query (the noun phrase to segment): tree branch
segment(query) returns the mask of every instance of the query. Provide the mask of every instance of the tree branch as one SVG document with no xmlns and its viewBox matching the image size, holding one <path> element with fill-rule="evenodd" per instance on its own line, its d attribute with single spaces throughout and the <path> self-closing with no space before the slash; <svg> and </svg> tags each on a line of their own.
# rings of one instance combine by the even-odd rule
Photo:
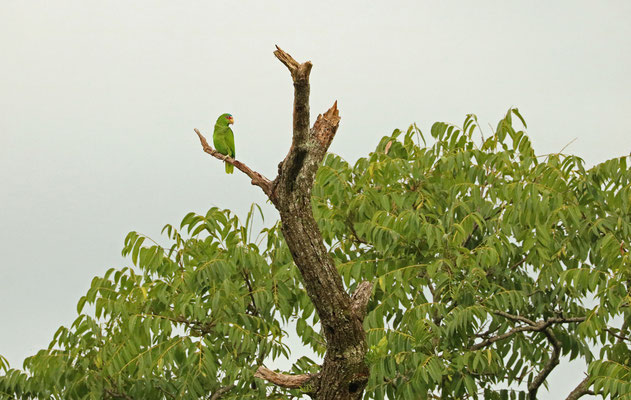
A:
<svg viewBox="0 0 631 400">
<path fill-rule="evenodd" d="M 312 210 L 311 193 L 316 174 L 339 126 L 340 118 L 337 102 L 326 112 L 318 116 L 311 129 L 310 124 L 309 96 L 310 92 L 309 76 L 312 68 L 311 62 L 299 63 L 277 46 L 274 54 L 289 70 L 293 81 L 294 91 L 292 144 L 287 155 L 278 167 L 278 175 L 273 182 L 235 159 L 219 153 L 209 145 L 199 130 L 195 129 L 205 152 L 218 159 L 233 165 L 252 179 L 252 184 L 260 187 L 280 213 L 282 233 L 296 265 L 300 272 L 305 289 L 317 312 L 326 340 L 326 353 L 319 373 L 311 385 L 317 398 L 325 400 L 343 398 L 349 400 L 360 400 L 368 380 L 369 370 L 365 360 L 367 348 L 363 320 L 373 286 L 368 282 L 361 283 L 352 297 L 345 290 L 340 274 L 324 243 Z M 313 376 L 309 375 L 289 375 L 276 373 L 264 367 L 259 367 L 254 375 L 283 387 L 297 388 Z"/>
<path fill-rule="evenodd" d="M 631 336 L 627 336 L 622 333 L 622 332 L 626 332 L 628 328 L 627 320 L 624 320 L 622 325 L 618 331 L 620 332 L 616 333 L 615 329 L 609 328 L 604 329 L 608 332 L 608 333 L 617 338 L 617 343 L 620 343 L 624 341 L 631 341 Z"/>
<path fill-rule="evenodd" d="M 537 400 L 537 393 L 539 388 L 551 372 L 559 363 L 561 344 L 550 328 L 546 328 L 543 332 L 552 346 L 552 354 L 547 362 L 539 373 L 528 386 L 529 396 L 529 400 Z"/>
<path fill-rule="evenodd" d="M 513 329 L 503 334 L 492 337 L 487 339 L 482 342 L 471 347 L 471 350 L 477 350 L 493 343 L 507 338 L 519 332 L 531 331 L 532 332 L 543 332 L 552 347 L 552 354 L 542 369 L 528 386 L 529 396 L 529 400 L 536 400 L 538 390 L 551 372 L 559 363 L 561 348 L 561 343 L 556 337 L 550 326 L 554 324 L 583 322 L 586 318 L 584 317 L 572 317 L 568 318 L 558 317 L 550 318 L 543 321 L 536 322 L 522 316 L 514 315 L 501 311 L 494 311 L 495 314 L 503 317 L 515 322 L 522 322 L 528 324 L 525 326 L 521 326 Z"/>
<path fill-rule="evenodd" d="M 576 400 L 585 395 L 594 395 L 593 391 L 589 390 L 589 377 L 587 377 L 582 381 L 581 381 L 573 391 L 567 396 L 566 400 Z"/>
<path fill-rule="evenodd" d="M 494 311 L 495 314 L 506 318 L 516 322 L 518 321 L 527 323 L 528 325 L 535 326 L 536 324 L 535 322 L 522 316 L 514 315 L 501 311 Z"/>
<path fill-rule="evenodd" d="M 123 393 L 120 393 L 112 389 L 104 388 L 104 392 L 112 398 L 118 399 L 133 400 L 132 397 L 129 396 Z"/>
<path fill-rule="evenodd" d="M 302 64 L 293 59 L 294 58 L 277 46 L 274 54 L 290 71 L 294 85 L 294 101 L 293 124 L 293 134 L 292 149 L 296 146 L 304 143 L 307 139 L 309 135 L 310 114 L 309 107 L 309 99 L 310 91 L 309 78 L 312 67 L 312 63 L 308 61 Z"/>
<path fill-rule="evenodd" d="M 507 338 L 517 333 L 521 332 L 532 331 L 536 329 L 531 326 L 522 326 L 513 329 L 503 334 L 492 337 L 485 340 L 480 343 L 474 345 L 469 349 L 473 351 L 478 350 L 496 342 Z"/>
<path fill-rule="evenodd" d="M 228 385 L 230 386 L 225 386 L 218 389 L 218 390 L 211 394 L 208 400 L 217 400 L 221 398 L 225 394 L 231 390 L 236 386 L 234 385 Z"/>
<path fill-rule="evenodd" d="M 270 199 L 280 213 L 283 235 L 302 278 L 304 287 L 318 314 L 326 342 L 326 353 L 317 380 L 312 381 L 317 399 L 337 399 L 360 400 L 368 380 L 369 370 L 364 357 L 367 349 L 365 332 L 362 323 L 370 291 L 366 285 L 361 285 L 362 290 L 357 293 L 355 303 L 345 289 L 340 274 L 324 243 L 312 210 L 311 193 L 316 174 L 337 131 L 340 119 L 336 101 L 327 112 L 318 116 L 310 129 L 309 92 L 309 76 L 312 66 L 311 62 L 299 63 L 278 47 L 274 54 L 289 69 L 293 81 L 294 91 L 292 144 L 287 155 L 278 167 L 278 175 L 274 182 Z"/>
<path fill-rule="evenodd" d="M 244 269 L 243 268 L 242 272 L 244 279 L 248 289 L 249 294 L 251 301 L 251 303 L 253 310 L 255 316 L 258 316 L 258 310 L 253 294 L 254 292 L 251 283 L 249 279 L 249 272 Z"/>
<path fill-rule="evenodd" d="M 529 325 L 524 326 L 520 326 L 513 329 L 500 335 L 491 337 L 471 347 L 470 350 L 478 350 L 496 342 L 507 338 L 519 332 L 540 332 L 545 330 L 554 324 L 583 322 L 586 318 L 584 317 L 558 318 L 557 317 L 548 319 L 548 320 L 536 322 L 521 316 L 517 316 L 500 311 L 496 311 L 493 313 L 514 321 L 524 322 Z"/>
<path fill-rule="evenodd" d="M 199 138 L 204 151 L 214 157 L 231 164 L 251 178 L 252 185 L 259 186 L 269 198 L 272 192 L 272 182 L 261 174 L 251 169 L 241 162 L 231 157 L 221 154 L 210 146 L 205 138 L 198 129 L 194 129 Z"/>
<path fill-rule="evenodd" d="M 509 269 L 513 270 L 517 268 L 523 264 L 526 260 L 527 257 L 525 255 L 523 258 L 515 263 L 509 267 Z"/>
<path fill-rule="evenodd" d="M 278 386 L 285 388 L 293 389 L 297 389 L 304 385 L 307 382 L 316 376 L 312 374 L 303 374 L 297 375 L 278 373 L 271 370 L 263 366 L 260 366 L 255 373 L 254 377 L 261 379 L 266 380 Z"/>
</svg>

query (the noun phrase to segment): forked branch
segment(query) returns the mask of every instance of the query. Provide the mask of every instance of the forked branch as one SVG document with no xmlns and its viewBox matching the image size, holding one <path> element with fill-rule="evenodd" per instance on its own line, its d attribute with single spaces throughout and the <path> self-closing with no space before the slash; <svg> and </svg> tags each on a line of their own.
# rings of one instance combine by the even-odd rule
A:
<svg viewBox="0 0 631 400">
<path fill-rule="evenodd" d="M 529 331 L 532 332 L 542 332 L 552 347 L 552 351 L 550 357 L 541 370 L 528 385 L 529 399 L 536 400 L 538 390 L 543 383 L 552 371 L 559 363 L 561 348 L 561 343 L 551 329 L 551 325 L 567 323 L 576 323 L 584 321 L 586 317 L 571 317 L 567 318 L 561 317 L 554 317 L 542 321 L 536 322 L 525 317 L 511 314 L 501 311 L 495 311 L 494 313 L 512 321 L 525 323 L 526 325 L 517 327 L 503 334 L 489 338 L 471 347 L 471 350 L 477 350 L 500 340 L 506 339 L 516 333 Z"/>
<path fill-rule="evenodd" d="M 547 319 L 547 320 L 536 322 L 521 316 L 513 315 L 501 311 L 497 311 L 494 313 L 516 322 L 525 322 L 527 325 L 516 327 L 505 333 L 488 338 L 481 342 L 472 346 L 470 350 L 475 351 L 507 338 L 519 332 L 539 332 L 544 331 L 551 326 L 557 324 L 582 322 L 587 318 L 581 317 L 562 318 L 556 317 Z"/>
</svg>

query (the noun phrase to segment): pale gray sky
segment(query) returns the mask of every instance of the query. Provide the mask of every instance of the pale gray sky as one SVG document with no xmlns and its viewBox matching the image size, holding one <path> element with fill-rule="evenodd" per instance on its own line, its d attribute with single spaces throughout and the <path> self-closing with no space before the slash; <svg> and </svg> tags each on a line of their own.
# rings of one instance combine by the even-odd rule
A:
<svg viewBox="0 0 631 400">
<path fill-rule="evenodd" d="M 576 138 L 567 150 L 584 158 L 589 165 L 630 152 L 628 114 L 631 109 L 631 1 L 482 1 L 316 2 L 274 1 L 213 2 L 133 1 L 0 1 L 0 254 L 0 352 L 18 367 L 24 357 L 47 345 L 57 327 L 74 320 L 76 301 L 85 293 L 93 276 L 127 263 L 119 256 L 125 234 L 133 229 L 156 237 L 164 223 L 178 223 L 188 211 L 204 212 L 210 206 L 228 207 L 243 215 L 251 202 L 264 202 L 263 194 L 242 175 L 226 176 L 221 165 L 201 152 L 193 127 L 208 134 L 217 115 L 230 111 L 236 118 L 235 130 L 238 157 L 272 178 L 290 143 L 292 88 L 287 70 L 271 55 L 276 43 L 300 61 L 312 59 L 312 112 L 314 116 L 338 100 L 343 120 L 331 150 L 352 161 L 372 150 L 381 136 L 416 121 L 425 132 L 436 119 L 460 124 L 467 113 L 476 113 L 482 122 L 495 124 L 510 106 L 518 106 L 529 125 L 529 132 L 538 153 L 556 152 Z M 542 399 L 564 398 L 581 377 L 584 366 L 574 365 L 556 370 Z M 268 206 L 268 219 L 277 218 Z"/>
</svg>

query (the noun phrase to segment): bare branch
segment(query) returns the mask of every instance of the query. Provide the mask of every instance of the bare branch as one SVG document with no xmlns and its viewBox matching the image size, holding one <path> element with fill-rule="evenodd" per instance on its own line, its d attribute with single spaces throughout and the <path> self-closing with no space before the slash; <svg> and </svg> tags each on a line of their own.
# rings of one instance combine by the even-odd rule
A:
<svg viewBox="0 0 631 400">
<path fill-rule="evenodd" d="M 271 370 L 263 366 L 260 366 L 255 373 L 253 377 L 266 380 L 278 386 L 291 389 L 298 389 L 315 376 L 316 375 L 310 374 L 305 374 L 297 375 L 278 373 Z"/>
<path fill-rule="evenodd" d="M 340 117 L 336 101 L 328 111 L 318 117 L 310 129 L 309 91 L 309 76 L 312 66 L 311 62 L 299 63 L 278 47 L 274 54 L 290 71 L 294 85 L 293 127 L 292 144 L 287 155 L 279 165 L 277 178 L 273 182 L 271 200 L 279 212 L 282 222 L 281 229 L 295 263 L 301 274 L 305 290 L 312 301 L 319 317 L 326 343 L 326 353 L 316 382 L 312 383 L 319 399 L 343 398 L 350 400 L 359 400 L 368 381 L 369 369 L 364 358 L 367 348 L 365 334 L 361 317 L 369 296 L 358 296 L 354 311 L 352 298 L 345 290 L 342 279 L 330 254 L 324 243 L 312 210 L 311 193 L 316 175 L 339 126 Z"/>
<path fill-rule="evenodd" d="M 272 190 L 272 185 L 271 181 L 261 174 L 251 169 L 241 162 L 231 157 L 221 154 L 210 146 L 205 138 L 198 129 L 194 129 L 199 138 L 204 151 L 214 157 L 231 164 L 251 178 L 252 185 L 259 186 L 269 198 L 271 196 Z"/>
<path fill-rule="evenodd" d="M 576 400 L 585 395 L 594 395 L 593 391 L 589 390 L 589 377 L 587 377 L 582 381 L 581 381 L 573 391 L 567 396 L 566 400 Z"/>
<path fill-rule="evenodd" d="M 293 134 L 292 149 L 296 146 L 303 144 L 307 139 L 309 135 L 310 116 L 309 111 L 309 96 L 310 92 L 309 77 L 312 66 L 310 61 L 300 64 L 292 57 L 277 46 L 277 50 L 273 53 L 290 71 L 294 85 L 294 100 L 293 123 Z"/>
<path fill-rule="evenodd" d="M 321 145 L 326 151 L 329 147 L 336 133 L 340 120 L 339 111 L 337 107 L 337 101 L 335 101 L 332 107 L 323 114 L 318 115 L 313 127 L 314 136 L 319 141 Z"/>
<path fill-rule="evenodd" d="M 296 61 L 293 57 L 284 51 L 276 45 L 276 49 L 273 54 L 287 67 L 292 75 L 293 81 L 300 80 L 304 80 L 309 78 L 310 71 L 312 67 L 312 64 L 309 60 L 301 64 Z"/>
</svg>

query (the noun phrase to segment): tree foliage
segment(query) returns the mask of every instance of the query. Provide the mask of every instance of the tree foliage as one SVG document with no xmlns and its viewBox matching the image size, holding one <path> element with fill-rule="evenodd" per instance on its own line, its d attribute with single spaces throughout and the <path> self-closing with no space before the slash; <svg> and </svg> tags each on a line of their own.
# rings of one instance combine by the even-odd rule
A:
<svg viewBox="0 0 631 400">
<path fill-rule="evenodd" d="M 430 144 L 415 125 L 382 138 L 375 151 L 353 165 L 329 153 L 319 170 L 312 193 L 312 208 L 327 246 L 349 293 L 363 280 L 375 283 L 364 324 L 367 336 L 370 373 L 365 399 L 414 399 L 423 398 L 484 399 L 535 398 L 550 372 L 566 358 L 584 360 L 587 380 L 583 395 L 591 391 L 604 398 L 631 399 L 630 301 L 631 265 L 628 246 L 631 241 L 631 176 L 626 157 L 612 159 L 587 170 L 579 157 L 561 154 L 537 156 L 526 133 L 515 126 L 526 126 L 517 109 L 511 109 L 488 138 L 476 143 L 479 128 L 476 117 L 469 114 L 461 127 L 439 122 L 432 125 Z M 260 209 L 254 205 L 243 222 L 229 211 L 213 208 L 204 215 L 189 213 L 178 227 L 167 225 L 163 230 L 169 243 L 164 247 L 133 231 L 126 237 L 123 252 L 134 266 L 111 270 L 93 280 L 90 289 L 79 301 L 75 323 L 56 332 L 50 346 L 24 361 L 24 371 L 13 369 L 0 357 L 0 393 L 9 398 L 70 399 L 248 399 L 301 397 L 309 388 L 285 389 L 253 377 L 257 367 L 280 356 L 300 354 L 300 349 L 287 347 L 287 321 L 294 321 L 298 337 L 319 356 L 327 349 L 314 310 L 277 223 L 253 237 L 253 220 Z M 297 374 L 317 373 L 317 362 L 301 356 L 291 370 Z"/>
</svg>

